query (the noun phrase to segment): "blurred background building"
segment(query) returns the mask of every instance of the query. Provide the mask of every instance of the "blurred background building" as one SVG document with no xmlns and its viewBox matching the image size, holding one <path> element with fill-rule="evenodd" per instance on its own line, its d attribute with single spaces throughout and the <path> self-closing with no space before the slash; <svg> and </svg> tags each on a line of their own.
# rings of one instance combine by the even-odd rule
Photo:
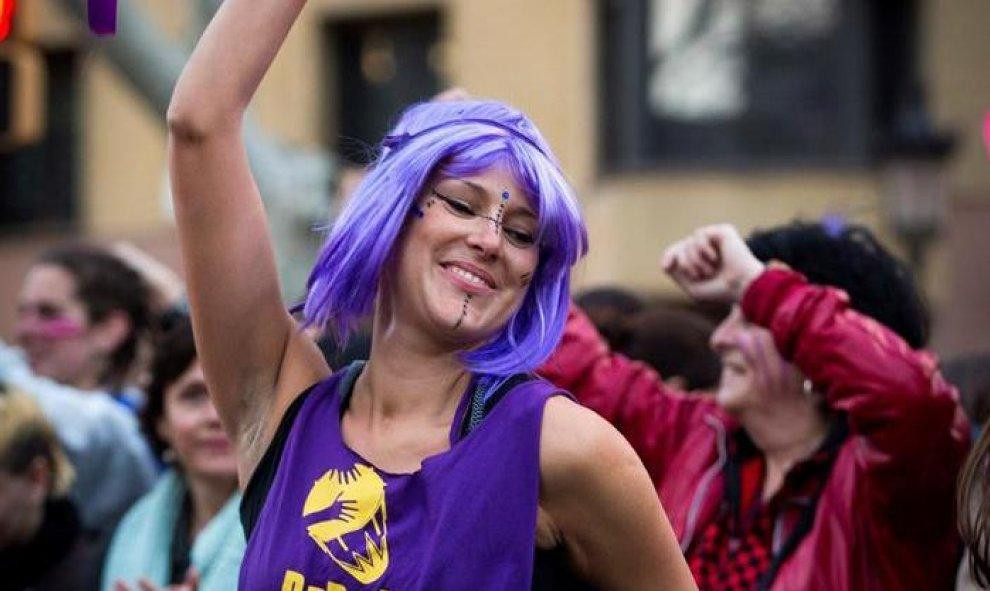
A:
<svg viewBox="0 0 990 591">
<path fill-rule="evenodd" d="M 283 267 L 287 293 L 297 296 L 316 240 L 306 232 L 332 215 L 334 201 L 403 105 L 452 86 L 509 102 L 530 114 L 549 139 L 582 199 L 592 239 L 591 253 L 577 273 L 577 287 L 616 284 L 655 294 L 671 291 L 656 264 L 663 246 L 699 225 L 730 220 L 744 231 L 800 218 L 868 224 L 914 262 L 934 309 L 935 348 L 948 357 L 990 351 L 990 163 L 980 141 L 981 117 L 990 106 L 987 34 L 990 29 L 990 3 L 984 0 L 311 0 L 253 104 L 255 165 L 267 167 L 262 184 L 278 241 L 296 268 Z M 127 239 L 178 266 L 179 255 L 168 207 L 162 100 L 216 0 L 121 0 L 121 33 L 113 40 L 92 38 L 80 23 L 73 0 L 22 1 L 11 38 L 0 45 L 0 338 L 9 336 L 20 278 L 39 249 L 67 238 Z"/>
</svg>

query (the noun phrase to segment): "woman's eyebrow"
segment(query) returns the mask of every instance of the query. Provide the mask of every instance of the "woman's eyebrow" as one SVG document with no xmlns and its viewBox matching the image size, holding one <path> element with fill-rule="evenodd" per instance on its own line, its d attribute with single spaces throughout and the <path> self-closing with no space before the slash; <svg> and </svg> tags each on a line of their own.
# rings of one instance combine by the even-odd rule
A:
<svg viewBox="0 0 990 591">
<path fill-rule="evenodd" d="M 488 196 L 489 194 L 487 190 L 481 185 L 472 181 L 464 179 L 458 178 L 453 178 L 453 180 L 467 186 L 469 188 L 474 192 L 480 196 Z"/>
</svg>

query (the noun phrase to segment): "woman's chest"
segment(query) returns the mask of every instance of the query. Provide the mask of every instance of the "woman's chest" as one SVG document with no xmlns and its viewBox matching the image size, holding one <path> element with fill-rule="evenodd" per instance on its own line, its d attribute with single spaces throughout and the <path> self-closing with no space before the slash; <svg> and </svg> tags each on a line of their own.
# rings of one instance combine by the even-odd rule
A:
<svg viewBox="0 0 990 591">
<path fill-rule="evenodd" d="M 350 419 L 345 415 L 341 422 L 341 437 L 345 446 L 370 464 L 388 473 L 397 474 L 411 474 L 420 470 L 425 459 L 446 453 L 451 447 L 449 424 L 411 424 L 393 423 L 371 428 Z"/>
<path fill-rule="evenodd" d="M 289 444 L 248 545 L 240 582 L 243 589 L 307 589 L 311 587 L 336 589 L 426 589 L 449 588 L 526 588 L 531 577 L 539 490 L 538 449 L 515 438 L 499 442 L 473 436 L 441 455 L 425 458 L 420 470 L 408 475 L 385 471 L 332 437 L 300 439 Z M 481 571 L 486 581 L 477 582 Z"/>
</svg>

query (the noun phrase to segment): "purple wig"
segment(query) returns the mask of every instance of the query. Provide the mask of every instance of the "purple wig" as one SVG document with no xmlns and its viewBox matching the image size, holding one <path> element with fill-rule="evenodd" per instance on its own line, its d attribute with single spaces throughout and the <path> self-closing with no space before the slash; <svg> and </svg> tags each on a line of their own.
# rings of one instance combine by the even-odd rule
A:
<svg viewBox="0 0 990 591">
<path fill-rule="evenodd" d="M 537 212 L 539 254 L 538 265 L 522 302 L 505 326 L 484 343 L 461 354 L 470 371 L 498 376 L 535 370 L 551 353 L 560 339 L 568 311 L 570 268 L 587 252 L 587 235 L 575 197 L 545 139 L 523 113 L 495 101 L 439 101 L 415 104 L 406 110 L 391 133 L 382 141 L 382 152 L 335 222 L 308 280 L 308 293 L 303 309 L 306 323 L 330 327 L 339 341 L 345 341 L 361 320 L 372 312 L 382 275 L 403 227 L 413 216 L 414 203 L 430 178 L 466 177 L 500 166 L 511 172 Z"/>
</svg>

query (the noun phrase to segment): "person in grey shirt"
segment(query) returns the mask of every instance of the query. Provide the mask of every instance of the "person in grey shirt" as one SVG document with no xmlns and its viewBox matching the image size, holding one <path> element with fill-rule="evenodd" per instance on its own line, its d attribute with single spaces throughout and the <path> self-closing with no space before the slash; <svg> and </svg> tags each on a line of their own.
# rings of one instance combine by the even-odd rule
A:
<svg viewBox="0 0 990 591">
<path fill-rule="evenodd" d="M 150 488 L 157 475 L 157 466 L 133 412 L 113 399 L 106 391 L 77 389 L 34 374 L 20 351 L 0 341 L 0 383 L 21 390 L 34 398 L 52 425 L 66 454 L 76 470 L 76 478 L 68 494 L 77 505 L 83 525 L 94 530 L 102 530 L 112 526 L 131 505 Z"/>
</svg>

